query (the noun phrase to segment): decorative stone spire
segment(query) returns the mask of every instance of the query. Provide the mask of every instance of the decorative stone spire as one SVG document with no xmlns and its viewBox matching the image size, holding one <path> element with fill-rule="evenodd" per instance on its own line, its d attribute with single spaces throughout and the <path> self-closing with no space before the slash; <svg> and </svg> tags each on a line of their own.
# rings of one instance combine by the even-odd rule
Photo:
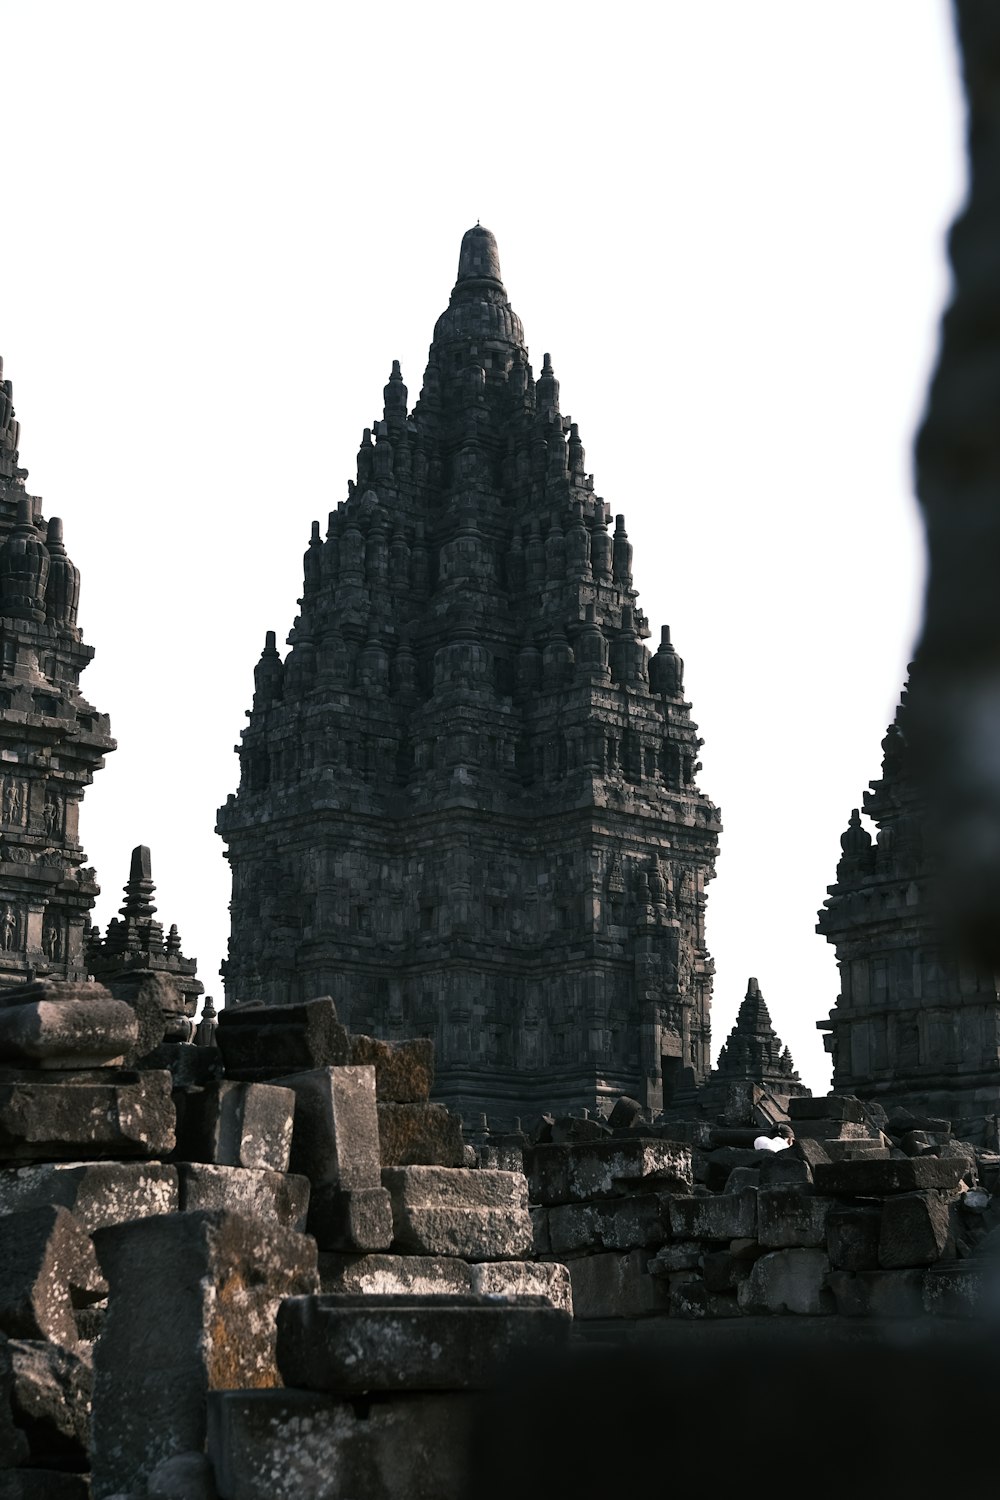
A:
<svg viewBox="0 0 1000 1500">
<path fill-rule="evenodd" d="M 51 517 L 48 523 L 46 546 L 49 558 L 48 580 L 45 591 L 45 607 L 47 619 L 58 625 L 75 630 L 80 589 L 80 573 L 68 556 L 63 539 L 63 523 L 59 517 Z"/>
<path fill-rule="evenodd" d="M 255 681 L 255 706 L 263 706 L 281 697 L 283 683 L 284 669 L 276 648 L 276 632 L 267 630 L 264 647 L 254 673 Z"/>
<path fill-rule="evenodd" d="M 34 518 L 33 500 L 23 493 L 19 498 L 16 524 L 9 534 L 0 553 L 0 609 L 7 615 L 26 618 L 40 624 L 45 620 L 45 592 L 49 569 L 49 554 L 39 537 Z"/>
<path fill-rule="evenodd" d="M 125 901 L 120 910 L 125 925 L 127 946 L 151 947 L 150 938 L 161 945 L 163 940 L 162 925 L 153 920 L 156 910 L 151 898 L 155 892 L 155 886 L 151 874 L 151 853 L 147 846 L 137 846 L 132 852 L 129 878 L 124 888 Z M 140 939 L 136 944 L 129 939 Z"/>
<path fill-rule="evenodd" d="M 152 878 L 150 849 L 139 845 L 132 852 L 128 881 L 125 885 L 120 919 L 110 920 L 103 942 L 94 928 L 88 948 L 88 961 L 94 977 L 125 998 L 135 998 L 142 992 L 155 998 L 165 1016 L 167 1041 L 191 1041 L 194 1015 L 203 987 L 197 976 L 197 961 L 184 958 L 176 925 L 172 925 L 166 942 L 152 899 L 156 889 Z"/>
<path fill-rule="evenodd" d="M 781 1092 L 804 1092 L 788 1050 L 776 1035 L 767 1006 L 756 978 L 751 977 L 734 1026 L 720 1054 L 716 1072 L 717 1076 L 729 1080 L 747 1080 Z"/>
</svg>

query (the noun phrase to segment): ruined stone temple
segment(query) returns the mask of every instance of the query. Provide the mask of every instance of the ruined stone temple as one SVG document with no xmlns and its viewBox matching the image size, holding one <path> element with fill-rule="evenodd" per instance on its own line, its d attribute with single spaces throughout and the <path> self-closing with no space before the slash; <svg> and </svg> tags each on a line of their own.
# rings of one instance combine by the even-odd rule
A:
<svg viewBox="0 0 1000 1500">
<path fill-rule="evenodd" d="M 843 853 L 827 901 L 819 914 L 818 929 L 836 948 L 842 990 L 828 1020 L 818 1022 L 834 1064 L 835 1090 L 955 1121 L 957 1127 L 975 1135 L 986 1117 L 1000 1113 L 1000 993 L 997 975 L 959 952 L 943 930 L 934 899 L 935 863 L 926 846 L 927 805 L 924 793 L 914 773 L 908 726 L 908 703 L 905 689 L 895 719 L 883 741 L 882 775 L 864 796 L 864 810 L 879 829 L 874 844 L 856 808 L 841 839 Z"/>
<path fill-rule="evenodd" d="M 132 851 L 129 878 L 124 888 L 125 899 L 118 918 L 112 918 L 103 937 L 96 925 L 88 926 L 84 939 L 88 973 L 118 995 L 134 997 L 141 987 L 155 994 L 165 1017 L 165 1041 L 190 1042 L 195 1032 L 194 1016 L 204 987 L 197 977 L 197 962 L 184 956 L 177 924 L 172 924 L 166 936 L 156 916 L 150 849 L 140 845 Z"/>
<path fill-rule="evenodd" d="M 11 381 L 3 380 L 0 360 L 0 762 L 0 984 L 16 983 L 32 974 L 64 978 L 85 978 L 84 926 L 99 890 L 78 839 L 78 815 L 83 792 L 114 746 L 107 716 L 99 713 L 80 695 L 79 679 L 94 650 L 83 642 L 76 620 L 81 576 L 65 551 L 62 522 L 54 516 L 45 524 L 38 499 L 25 491 L 26 470 L 19 467 L 19 424 L 14 418 Z"/>
<path fill-rule="evenodd" d="M 756 978 L 751 977 L 732 1030 L 720 1050 L 716 1066 L 711 1076 L 712 1082 L 752 1082 L 789 1096 L 807 1093 L 795 1069 L 791 1053 L 776 1034 L 766 1002 Z"/>
<path fill-rule="evenodd" d="M 436 325 L 419 400 L 412 406 L 397 362 L 386 385 L 381 418 L 365 430 L 347 500 L 311 531 L 300 607 L 283 660 L 270 633 L 255 673 L 253 708 L 242 736 L 240 786 L 218 815 L 233 874 L 231 953 L 224 969 L 228 1002 L 290 1002 L 329 993 L 347 1025 L 382 1037 L 431 1036 L 438 1052 L 436 1095 L 468 1115 L 483 1111 L 492 1118 L 596 1105 L 623 1092 L 654 1108 L 709 1072 L 711 966 L 704 935 L 705 894 L 721 829 L 717 810 L 697 787 L 699 741 L 668 629 L 652 657 L 644 643 L 650 632 L 633 584 L 632 553 L 624 523 L 594 490 L 578 426 L 561 412 L 559 386 L 548 354 L 537 378 L 503 284 L 494 236 L 478 225 L 463 237 L 455 290 Z"/>
</svg>

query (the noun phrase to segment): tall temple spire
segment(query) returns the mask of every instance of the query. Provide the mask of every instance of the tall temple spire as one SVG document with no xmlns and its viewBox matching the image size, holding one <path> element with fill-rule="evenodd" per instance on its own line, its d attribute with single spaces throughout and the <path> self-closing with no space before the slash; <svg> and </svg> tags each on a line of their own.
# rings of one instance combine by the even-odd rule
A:
<svg viewBox="0 0 1000 1500">
<path fill-rule="evenodd" d="M 90 972 L 115 993 L 134 997 L 144 985 L 146 994 L 154 995 L 164 1014 L 168 1041 L 190 1041 L 194 1031 L 194 1017 L 203 986 L 196 976 L 196 961 L 184 957 L 176 925 L 172 925 L 166 940 L 152 900 L 156 889 L 152 876 L 150 848 L 141 845 L 133 848 L 120 918 L 110 920 L 103 940 L 95 927 L 91 929 L 87 952 Z"/>
<path fill-rule="evenodd" d="M 818 916 L 817 930 L 836 948 L 841 990 L 828 1019 L 817 1023 L 832 1056 L 834 1089 L 927 1115 L 952 1119 L 964 1139 L 986 1139 L 986 1120 L 1000 1114 L 1000 976 L 960 955 L 940 909 L 940 867 L 928 840 L 929 820 L 923 781 L 912 761 L 909 682 L 882 743 L 882 774 L 863 795 L 863 810 L 878 832 L 874 843 L 856 808 L 842 837 L 835 881 Z"/>
<path fill-rule="evenodd" d="M 40 500 L 26 492 L 27 471 L 19 466 L 20 426 L 14 414 L 12 382 L 4 377 L 0 359 L 0 758 L 0 982 L 8 985 L 38 974 L 71 979 L 86 977 L 85 930 L 98 888 L 78 838 L 79 810 L 84 791 L 114 745 L 107 716 L 97 712 L 80 694 L 79 679 L 94 653 L 83 641 L 76 621 L 81 576 L 67 554 L 61 519 L 43 520 Z"/>
<path fill-rule="evenodd" d="M 282 1001 L 330 992 L 352 1027 L 385 1036 L 430 1033 L 437 1041 L 439 1093 L 464 1110 L 528 1114 L 537 1105 L 591 1106 L 622 1091 L 655 1108 L 662 1099 L 665 1057 L 701 1080 L 709 1073 L 711 962 L 705 946 L 704 907 L 720 826 L 716 810 L 696 786 L 700 740 L 681 692 L 680 660 L 668 645 L 651 662 L 625 521 L 594 490 L 577 424 L 565 414 L 553 361 L 547 354 L 536 382 L 521 325 L 504 288 L 494 235 L 479 224 L 463 236 L 456 283 L 435 326 L 418 398 L 412 406 L 397 362 L 382 392 L 382 418 L 364 432 L 347 498 L 312 535 L 305 557 L 302 601 L 283 663 L 270 636 L 256 671 L 254 705 L 240 746 L 241 786 L 218 814 L 234 876 L 230 956 L 224 969 L 229 999 Z"/>
<path fill-rule="evenodd" d="M 751 977 L 734 1026 L 720 1053 L 715 1077 L 728 1081 L 747 1080 L 781 1092 L 802 1092 L 800 1081 L 794 1067 L 790 1052 L 778 1038 L 757 979 Z"/>
</svg>

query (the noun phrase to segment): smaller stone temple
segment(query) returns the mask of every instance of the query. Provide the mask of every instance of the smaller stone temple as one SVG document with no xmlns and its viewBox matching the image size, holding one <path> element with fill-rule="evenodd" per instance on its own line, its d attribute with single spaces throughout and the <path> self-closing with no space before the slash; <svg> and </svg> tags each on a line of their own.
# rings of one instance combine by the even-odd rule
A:
<svg viewBox="0 0 1000 1500">
<path fill-rule="evenodd" d="M 834 1090 L 954 1122 L 966 1137 L 977 1137 L 1000 1108 L 1000 997 L 996 975 L 961 956 L 943 928 L 935 895 L 936 862 L 927 840 L 927 808 L 913 765 L 909 739 L 907 693 L 904 689 L 895 719 L 884 738 L 882 775 L 864 796 L 864 810 L 879 830 L 874 844 L 856 808 L 841 839 L 842 855 L 816 929 L 836 948 L 842 990 L 829 1019 L 817 1023 L 834 1060 Z"/>
<path fill-rule="evenodd" d="M 0 953 L 0 983 L 7 986 L 42 975 L 65 979 L 85 979 L 84 926 L 99 889 L 78 839 L 79 806 L 85 789 L 114 746 L 107 715 L 100 714 L 81 696 L 78 680 L 94 654 L 76 626 L 81 576 L 67 554 L 60 518 L 43 519 L 40 500 L 25 491 L 26 470 L 19 466 L 19 424 L 14 417 L 11 381 L 5 380 L 0 359 Z"/>
<path fill-rule="evenodd" d="M 720 1052 L 711 1081 L 751 1081 L 782 1094 L 798 1095 L 807 1093 L 796 1072 L 790 1050 L 778 1038 L 757 979 L 751 977 L 734 1026 Z"/>
<path fill-rule="evenodd" d="M 151 900 L 156 890 L 151 875 L 150 848 L 138 845 L 132 852 L 129 880 L 124 887 L 125 900 L 118 918 L 112 918 L 102 939 L 98 926 L 88 925 L 86 947 L 88 972 L 116 994 L 131 997 L 131 987 L 155 993 L 166 1020 L 165 1041 L 186 1043 L 193 1038 L 196 1008 L 204 987 L 196 976 L 196 960 L 184 957 L 176 924 L 172 924 L 166 937 Z"/>
</svg>

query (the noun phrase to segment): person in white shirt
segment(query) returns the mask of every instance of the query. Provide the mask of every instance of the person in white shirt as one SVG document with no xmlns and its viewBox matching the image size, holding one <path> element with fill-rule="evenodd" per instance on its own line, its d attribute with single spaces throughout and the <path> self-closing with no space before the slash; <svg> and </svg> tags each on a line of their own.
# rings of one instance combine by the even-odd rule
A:
<svg viewBox="0 0 1000 1500">
<path fill-rule="evenodd" d="M 762 1134 L 755 1139 L 753 1145 L 753 1150 L 764 1150 L 775 1152 L 785 1150 L 794 1143 L 794 1134 L 790 1126 L 783 1124 L 776 1127 L 770 1136 Z"/>
</svg>

